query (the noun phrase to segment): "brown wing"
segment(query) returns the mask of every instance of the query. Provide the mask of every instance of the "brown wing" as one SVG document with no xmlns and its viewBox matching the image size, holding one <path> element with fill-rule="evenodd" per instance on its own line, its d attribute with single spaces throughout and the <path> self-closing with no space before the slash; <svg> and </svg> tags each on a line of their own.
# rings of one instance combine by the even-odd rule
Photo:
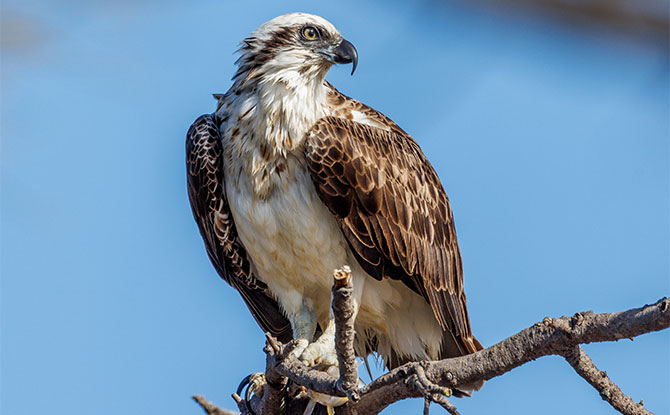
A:
<svg viewBox="0 0 670 415">
<path fill-rule="evenodd" d="M 220 277 L 239 291 L 255 319 L 265 332 L 269 332 L 283 342 L 289 342 L 292 337 L 291 325 L 281 312 L 277 303 L 271 296 L 265 284 L 254 277 L 245 249 L 239 239 L 226 197 L 225 189 L 222 147 L 218 126 L 213 115 L 201 115 L 189 128 L 186 140 L 186 156 L 188 193 L 194 217 L 197 223 L 209 257 Z"/>
<path fill-rule="evenodd" d="M 362 267 L 373 277 L 380 280 L 385 277 L 399 279 L 429 302 L 440 325 L 455 338 L 459 354 L 472 353 L 482 348 L 472 335 L 466 308 L 461 260 L 449 201 L 437 175 L 415 141 L 384 116 L 376 112 L 375 119 L 390 125 L 388 131 L 340 118 L 326 117 L 317 122 L 308 135 L 306 154 L 309 168 L 319 196 L 337 218 L 344 234 Z M 366 106 L 365 112 L 375 111 Z"/>
</svg>

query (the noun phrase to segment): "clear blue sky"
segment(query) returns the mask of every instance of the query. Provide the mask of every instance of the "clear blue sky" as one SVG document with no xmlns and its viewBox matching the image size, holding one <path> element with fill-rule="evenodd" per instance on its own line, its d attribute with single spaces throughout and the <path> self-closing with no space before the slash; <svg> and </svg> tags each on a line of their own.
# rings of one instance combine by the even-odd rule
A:
<svg viewBox="0 0 670 415">
<path fill-rule="evenodd" d="M 584 311 L 610 312 L 648 304 L 669 294 L 669 225 L 668 66 L 667 45 L 654 44 L 599 28 L 575 27 L 533 14 L 512 15 L 461 6 L 441 6 L 436 2 L 309 2 L 33 1 L 3 1 L 2 104 L 2 414 L 200 414 L 189 395 L 202 393 L 225 408 L 235 406 L 229 396 L 243 376 L 263 368 L 263 337 L 236 292 L 217 277 L 209 262 L 188 205 L 185 184 L 183 137 L 191 121 L 216 105 L 209 94 L 228 90 L 237 42 L 263 21 L 287 12 L 304 11 L 326 16 L 359 49 L 359 68 L 352 78 L 348 68 L 334 67 L 328 79 L 342 91 L 386 113 L 417 139 L 440 175 L 451 199 L 464 260 L 466 288 L 473 331 L 487 347 L 545 317 Z M 560 358 L 548 356 L 489 382 L 473 398 L 454 401 L 463 414 L 501 413 L 530 414 L 612 414 L 612 409 Z M 659 414 L 669 414 L 669 332 L 665 331 L 628 341 L 584 346 L 598 366 L 636 400 Z M 387 414 L 419 413 L 423 403 L 414 399 L 388 408 Z"/>
</svg>

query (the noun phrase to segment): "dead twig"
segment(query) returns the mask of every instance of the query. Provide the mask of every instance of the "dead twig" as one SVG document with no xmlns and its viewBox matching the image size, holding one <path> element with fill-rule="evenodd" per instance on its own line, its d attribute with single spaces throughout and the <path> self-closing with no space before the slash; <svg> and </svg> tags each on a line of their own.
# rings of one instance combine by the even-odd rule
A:
<svg viewBox="0 0 670 415">
<path fill-rule="evenodd" d="M 241 415 L 237 412 L 221 408 L 209 401 L 203 396 L 199 395 L 195 395 L 191 398 L 200 405 L 207 415 Z"/>
<path fill-rule="evenodd" d="M 334 282 L 332 290 L 332 307 L 335 319 L 335 338 L 336 350 L 339 366 L 340 376 L 337 383 L 338 387 L 344 392 L 349 399 L 355 402 L 359 399 L 358 384 L 358 367 L 354 350 L 354 335 L 355 337 L 354 322 L 353 285 L 351 275 L 351 271 L 347 265 L 342 268 L 334 272 Z"/>
<path fill-rule="evenodd" d="M 606 372 L 600 371 L 589 357 L 580 346 L 575 346 L 564 351 L 562 355 L 575 371 L 598 391 L 601 397 L 609 403 L 618 411 L 625 414 L 646 415 L 651 415 L 651 412 L 647 411 L 641 403 L 636 403 L 628 396 L 624 394 L 616 384 L 609 379 Z"/>
</svg>

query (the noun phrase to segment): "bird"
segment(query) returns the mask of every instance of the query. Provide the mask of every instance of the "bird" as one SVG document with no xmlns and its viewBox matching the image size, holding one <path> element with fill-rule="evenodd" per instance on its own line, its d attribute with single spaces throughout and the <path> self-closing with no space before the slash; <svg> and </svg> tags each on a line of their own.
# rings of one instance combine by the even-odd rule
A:
<svg viewBox="0 0 670 415">
<path fill-rule="evenodd" d="M 338 91 L 325 77 L 334 64 L 352 64 L 352 76 L 358 65 L 358 51 L 331 23 L 319 16 L 303 13 L 289 13 L 262 24 L 240 43 L 232 85 L 225 94 L 213 94 L 217 102 L 216 111 L 198 117 L 188 130 L 186 141 L 187 189 L 192 210 L 209 258 L 221 278 L 237 289 L 261 329 L 283 342 L 293 342 L 295 356 L 308 365 L 336 364 L 334 319 L 330 307 L 333 270 L 347 264 L 352 271 L 356 353 L 363 358 L 374 352 L 389 370 L 411 361 L 444 359 L 474 353 L 484 348 L 473 335 L 466 306 L 462 262 L 450 203 L 439 177 L 415 140 L 386 115 Z M 459 387 L 454 396 L 468 396 L 480 387 L 481 383 Z"/>
</svg>

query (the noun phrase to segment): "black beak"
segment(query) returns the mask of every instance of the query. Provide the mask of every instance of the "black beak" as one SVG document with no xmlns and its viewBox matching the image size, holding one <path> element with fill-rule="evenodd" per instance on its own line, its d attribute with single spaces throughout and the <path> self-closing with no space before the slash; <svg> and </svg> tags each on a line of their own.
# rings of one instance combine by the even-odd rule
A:
<svg viewBox="0 0 670 415">
<path fill-rule="evenodd" d="M 353 75 L 356 69 L 357 65 L 358 58 L 357 51 L 353 44 L 348 41 L 343 39 L 339 45 L 333 50 L 334 56 L 334 62 L 338 64 L 344 64 L 353 63 L 351 75 Z"/>
</svg>

